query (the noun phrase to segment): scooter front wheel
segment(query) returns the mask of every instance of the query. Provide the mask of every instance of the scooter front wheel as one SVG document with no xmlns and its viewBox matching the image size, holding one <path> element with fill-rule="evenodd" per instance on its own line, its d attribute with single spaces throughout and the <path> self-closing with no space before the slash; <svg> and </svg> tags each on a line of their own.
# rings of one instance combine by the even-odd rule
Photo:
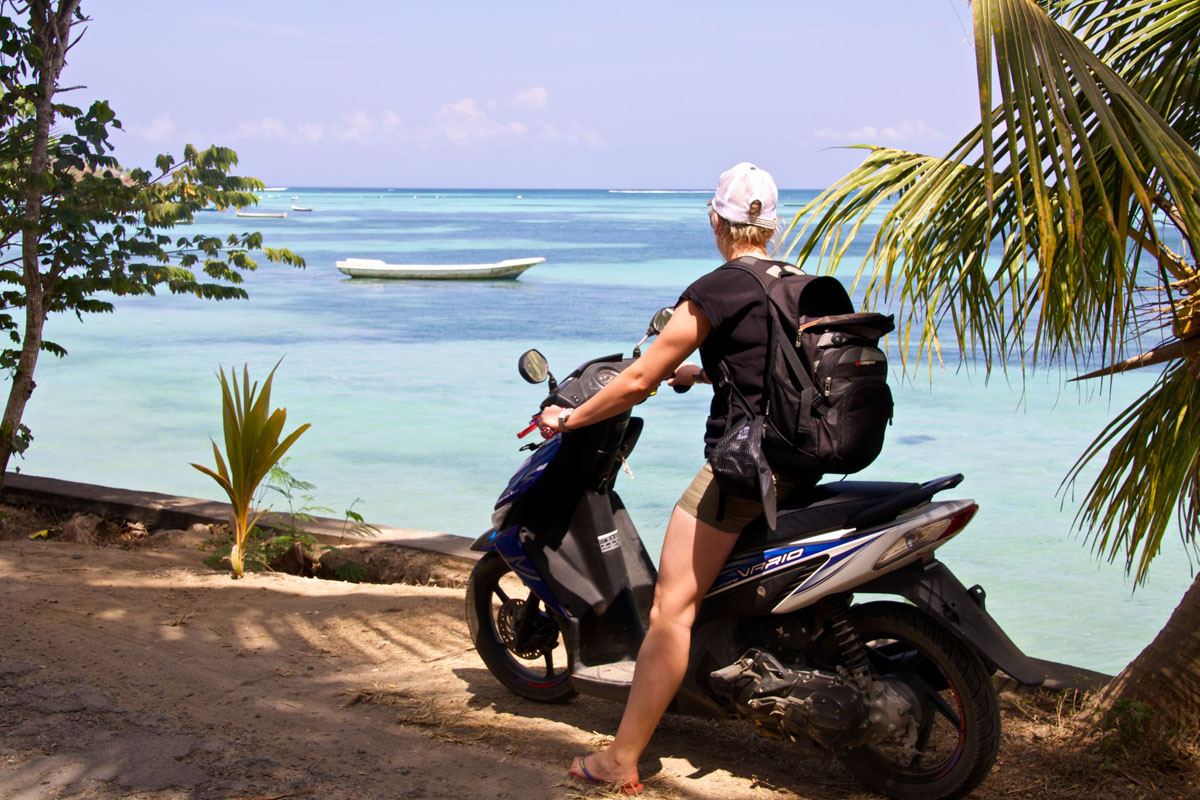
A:
<svg viewBox="0 0 1200 800">
<path fill-rule="evenodd" d="M 466 615 L 472 639 L 478 653 L 493 675 L 512 692 L 531 700 L 548 703 L 566 702 L 577 694 L 570 681 L 569 661 L 557 623 L 542 607 L 539 600 L 497 553 L 488 553 L 478 562 L 469 579 L 466 595 Z"/>
</svg>

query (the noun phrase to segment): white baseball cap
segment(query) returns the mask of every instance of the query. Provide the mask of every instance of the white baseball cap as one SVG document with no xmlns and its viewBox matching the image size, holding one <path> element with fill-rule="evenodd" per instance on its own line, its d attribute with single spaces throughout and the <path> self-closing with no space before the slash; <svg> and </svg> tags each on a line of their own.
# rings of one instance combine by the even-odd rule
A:
<svg viewBox="0 0 1200 800">
<path fill-rule="evenodd" d="M 741 162 L 721 174 L 716 192 L 709 204 L 719 216 L 733 223 L 751 224 L 761 227 L 774 229 L 776 225 L 777 186 L 769 173 L 748 162 Z M 751 216 L 751 203 L 757 199 L 761 205 L 757 215 Z"/>
</svg>

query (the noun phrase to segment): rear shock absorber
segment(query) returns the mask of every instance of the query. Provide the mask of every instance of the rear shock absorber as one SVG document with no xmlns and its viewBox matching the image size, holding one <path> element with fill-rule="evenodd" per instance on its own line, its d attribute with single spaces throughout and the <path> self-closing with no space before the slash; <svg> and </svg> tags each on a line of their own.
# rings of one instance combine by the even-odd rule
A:
<svg viewBox="0 0 1200 800">
<path fill-rule="evenodd" d="M 828 623 L 831 632 L 842 656 L 846 667 L 852 678 L 859 687 L 870 694 L 872 685 L 866 651 L 861 639 L 849 621 L 849 600 L 847 595 L 830 595 L 819 600 L 819 606 Z"/>
</svg>

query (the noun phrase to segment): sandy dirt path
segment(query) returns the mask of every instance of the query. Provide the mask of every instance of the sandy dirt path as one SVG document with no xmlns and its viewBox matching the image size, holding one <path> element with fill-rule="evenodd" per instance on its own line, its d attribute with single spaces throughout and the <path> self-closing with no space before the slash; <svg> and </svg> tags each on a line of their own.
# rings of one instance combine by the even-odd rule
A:
<svg viewBox="0 0 1200 800">
<path fill-rule="evenodd" d="M 12 800 L 58 797 L 105 798 L 568 798 L 597 792 L 564 779 L 570 756 L 591 751 L 616 727 L 619 706 L 583 697 L 563 706 L 538 705 L 515 697 L 495 682 L 469 645 L 461 589 L 398 585 L 359 585 L 262 573 L 237 582 L 200 564 L 200 553 L 185 545 L 127 551 L 58 542 L 0 541 L 0 701 L 0 796 Z M 666 722 L 642 765 L 650 796 L 690 798 L 854 798 L 862 795 L 840 767 L 822 755 L 769 742 L 743 727 L 678 719 Z M 781 788 L 799 785 L 803 796 Z"/>
<path fill-rule="evenodd" d="M 403 584 L 359 585 L 260 572 L 237 582 L 202 565 L 198 533 L 150 536 L 147 545 L 131 550 L 16 537 L 0 545 L 0 799 L 21 800 L 51 798 L 277 800 L 294 797 L 369 800 L 380 798 L 512 799 L 613 796 L 565 779 L 570 758 L 597 749 L 619 721 L 619 705 L 582 697 L 562 705 L 540 705 L 519 698 L 500 687 L 471 648 L 464 618 L 464 590 Z M 765 739 L 746 725 L 667 717 L 640 763 L 648 797 L 696 800 L 857 800 L 868 797 L 838 764 L 821 752 Z M 1045 697 L 1039 706 L 1004 694 L 1004 740 L 998 762 L 975 799 L 1200 797 L 1194 764 L 1169 774 L 1103 773 L 1095 760 L 1061 744 L 1060 701 Z"/>
</svg>

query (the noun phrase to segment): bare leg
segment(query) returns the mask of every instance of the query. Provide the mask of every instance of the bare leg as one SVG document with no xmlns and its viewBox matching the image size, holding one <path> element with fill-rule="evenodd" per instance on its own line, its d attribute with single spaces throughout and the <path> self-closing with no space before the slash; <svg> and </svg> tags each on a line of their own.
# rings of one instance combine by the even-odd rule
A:
<svg viewBox="0 0 1200 800">
<path fill-rule="evenodd" d="M 687 667 L 692 627 L 701 601 L 727 559 L 737 539 L 736 535 L 716 529 L 676 507 L 673 512 L 665 535 L 649 628 L 638 654 L 632 687 L 616 737 L 606 750 L 587 757 L 587 771 L 595 777 L 624 783 L 637 781 L 637 762 L 660 719 L 681 685 Z M 584 777 L 576 761 L 569 772 L 576 777 Z"/>
</svg>

